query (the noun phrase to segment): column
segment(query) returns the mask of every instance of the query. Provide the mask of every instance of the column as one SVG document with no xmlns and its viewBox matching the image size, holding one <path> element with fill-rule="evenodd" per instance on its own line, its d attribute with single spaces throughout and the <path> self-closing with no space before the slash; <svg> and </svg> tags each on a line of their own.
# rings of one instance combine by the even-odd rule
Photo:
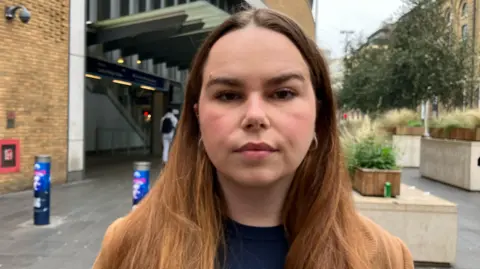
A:
<svg viewBox="0 0 480 269">
<path fill-rule="evenodd" d="M 132 55 L 126 58 L 129 58 L 124 61 L 131 67 L 135 69 L 139 69 L 141 65 L 137 64 L 138 56 L 139 55 Z M 132 15 L 138 13 L 138 1 L 140 0 L 129 0 L 129 15 Z"/>
<path fill-rule="evenodd" d="M 86 11 L 88 15 L 88 21 L 92 22 L 96 22 L 98 19 L 98 1 L 100 0 L 87 0 L 89 3 L 89 10 Z M 98 45 L 92 45 L 87 48 L 87 56 L 99 57 L 103 57 L 103 52 L 102 45 L 96 44 Z"/>
<path fill-rule="evenodd" d="M 148 59 L 146 65 L 146 71 L 151 73 L 155 73 L 153 61 L 153 59 Z M 145 0 L 146 2 L 146 10 L 147 12 L 153 10 L 154 8 L 152 1 L 153 0 Z"/>
<path fill-rule="evenodd" d="M 88 13 L 88 20 L 92 22 L 93 22 L 97 21 L 98 9 L 98 0 L 88 0 L 89 2 L 89 10 L 87 11 Z"/>
<path fill-rule="evenodd" d="M 120 16 L 120 0 L 110 0 L 110 18 L 116 18 Z M 121 55 L 121 50 L 118 50 L 118 49 L 109 53 L 107 60 L 108 58 L 108 60 L 116 63 L 118 59 Z M 107 1 L 105 0 L 100 0 L 103 1 Z"/>
<path fill-rule="evenodd" d="M 85 104 L 85 75 L 86 31 L 85 27 L 86 19 L 86 4 L 85 0 L 70 0 L 70 18 L 69 59 L 69 80 L 68 89 L 69 93 L 68 102 L 68 139 L 67 182 L 84 179 L 84 163 L 85 156 L 84 152 L 85 146 L 84 138 Z"/>
</svg>

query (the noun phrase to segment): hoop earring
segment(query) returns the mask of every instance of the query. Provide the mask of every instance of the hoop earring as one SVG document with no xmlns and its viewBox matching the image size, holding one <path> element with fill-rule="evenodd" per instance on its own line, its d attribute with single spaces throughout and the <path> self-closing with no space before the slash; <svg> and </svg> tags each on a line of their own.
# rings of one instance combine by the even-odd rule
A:
<svg viewBox="0 0 480 269">
<path fill-rule="evenodd" d="M 201 149 L 202 145 L 202 137 L 201 135 L 198 141 L 198 148 Z"/>
<path fill-rule="evenodd" d="M 313 151 L 317 149 L 318 147 L 318 139 L 315 133 L 313 140 L 313 144 L 314 144 L 313 148 L 310 149 L 310 151 Z"/>
</svg>

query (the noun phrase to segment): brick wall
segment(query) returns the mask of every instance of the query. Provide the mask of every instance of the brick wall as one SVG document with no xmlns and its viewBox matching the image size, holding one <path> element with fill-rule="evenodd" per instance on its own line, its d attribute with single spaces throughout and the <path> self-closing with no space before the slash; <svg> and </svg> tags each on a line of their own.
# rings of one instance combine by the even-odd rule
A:
<svg viewBox="0 0 480 269">
<path fill-rule="evenodd" d="M 263 0 L 268 7 L 277 11 L 282 12 L 289 16 L 297 22 L 311 39 L 315 39 L 315 26 L 309 0 Z"/>
<path fill-rule="evenodd" d="M 69 16 L 69 0 L 29 0 L 17 1 L 7 0 L 1 2 L 2 18 L 0 24 L 0 139 L 20 139 L 21 168 L 19 173 L 0 174 L 0 193 L 10 192 L 32 188 L 33 168 L 34 156 L 40 154 L 47 154 L 52 156 L 52 181 L 56 183 L 65 182 L 67 166 L 68 68 Z M 21 3 L 31 12 L 32 18 L 28 24 L 22 23 L 18 18 L 8 23 L 3 17 L 3 6 Z M 6 111 L 14 111 L 16 115 L 16 127 L 12 129 L 6 129 Z"/>
</svg>

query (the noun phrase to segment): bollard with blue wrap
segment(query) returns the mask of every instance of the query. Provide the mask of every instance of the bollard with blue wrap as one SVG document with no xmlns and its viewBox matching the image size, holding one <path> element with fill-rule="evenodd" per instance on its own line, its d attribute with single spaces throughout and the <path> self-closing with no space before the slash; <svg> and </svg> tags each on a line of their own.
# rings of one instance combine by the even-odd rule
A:
<svg viewBox="0 0 480 269">
<path fill-rule="evenodd" d="M 33 191 L 34 189 L 34 225 L 50 225 L 50 200 L 51 162 L 51 157 L 46 155 L 40 155 L 35 157 L 34 170 Z"/>
<path fill-rule="evenodd" d="M 134 209 L 141 200 L 148 194 L 150 182 L 150 162 L 135 162 L 134 165 L 133 182 L 132 193 L 133 197 L 132 201 L 133 205 L 132 209 Z"/>
</svg>

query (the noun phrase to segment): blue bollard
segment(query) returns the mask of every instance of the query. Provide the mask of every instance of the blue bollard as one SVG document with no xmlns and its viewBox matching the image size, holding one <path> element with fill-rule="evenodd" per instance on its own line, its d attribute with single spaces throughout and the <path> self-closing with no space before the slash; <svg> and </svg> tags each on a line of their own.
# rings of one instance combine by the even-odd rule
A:
<svg viewBox="0 0 480 269">
<path fill-rule="evenodd" d="M 51 169 L 51 157 L 46 155 L 40 155 L 35 157 L 34 172 L 34 180 L 33 184 L 34 196 L 34 225 L 50 225 L 50 191 Z"/>
<path fill-rule="evenodd" d="M 132 209 L 135 209 L 138 203 L 148 194 L 150 182 L 150 162 L 135 162 L 134 165 L 133 181 L 132 192 L 133 199 L 132 200 L 132 205 L 133 203 Z"/>
</svg>

